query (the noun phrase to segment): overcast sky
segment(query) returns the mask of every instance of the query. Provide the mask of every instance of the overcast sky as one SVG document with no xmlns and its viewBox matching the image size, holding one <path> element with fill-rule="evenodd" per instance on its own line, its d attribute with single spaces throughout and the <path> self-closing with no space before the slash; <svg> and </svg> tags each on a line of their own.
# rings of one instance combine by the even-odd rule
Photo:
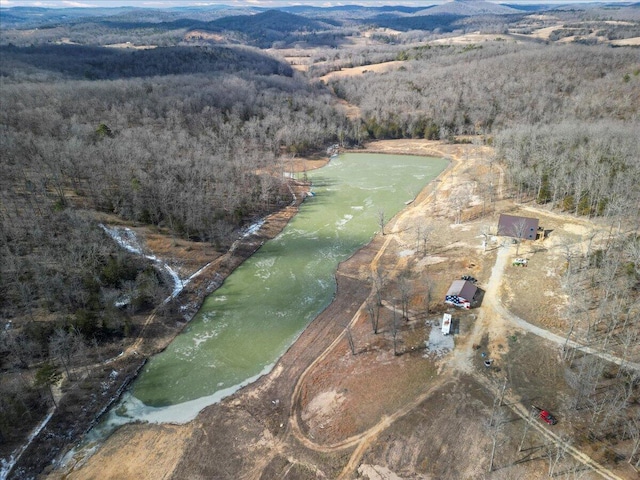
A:
<svg viewBox="0 0 640 480">
<path fill-rule="evenodd" d="M 182 6 L 195 6 L 218 5 L 242 6 L 246 5 L 270 7 L 288 5 L 313 5 L 317 6 L 358 5 L 376 6 L 389 5 L 425 6 L 442 3 L 446 0 L 320 0 L 223 0 L 219 1 L 203 0 L 0 0 L 0 7 L 23 6 L 60 7 L 108 7 L 131 6 L 143 8 L 162 8 Z M 586 0 L 488 0 L 497 3 L 518 3 L 531 4 L 550 3 L 554 4 L 585 3 Z M 608 0 L 607 3 L 613 3 L 621 0 Z"/>
</svg>

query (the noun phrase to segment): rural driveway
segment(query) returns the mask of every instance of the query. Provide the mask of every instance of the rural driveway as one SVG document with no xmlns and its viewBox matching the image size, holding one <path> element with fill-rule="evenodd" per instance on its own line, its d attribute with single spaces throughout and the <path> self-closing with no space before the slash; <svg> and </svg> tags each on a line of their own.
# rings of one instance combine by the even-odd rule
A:
<svg viewBox="0 0 640 480">
<path fill-rule="evenodd" d="M 623 365 L 628 368 L 640 371 L 640 363 L 627 361 L 619 357 L 610 354 L 573 341 L 542 328 L 528 322 L 514 314 L 505 307 L 500 300 L 498 293 L 499 287 L 502 283 L 502 279 L 509 255 L 510 244 L 498 246 L 498 252 L 495 264 L 492 270 L 491 278 L 487 285 L 484 299 L 485 305 L 495 312 L 494 316 L 507 321 L 523 330 L 530 332 L 538 336 L 562 346 L 564 345 L 601 358 L 612 363 L 619 365 Z M 484 317 L 488 317 L 485 313 Z"/>
</svg>

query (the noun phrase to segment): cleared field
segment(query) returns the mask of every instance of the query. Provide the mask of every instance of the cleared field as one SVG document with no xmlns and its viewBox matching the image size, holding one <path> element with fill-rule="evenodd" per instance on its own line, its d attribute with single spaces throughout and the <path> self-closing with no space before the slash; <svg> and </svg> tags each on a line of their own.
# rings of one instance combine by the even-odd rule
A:
<svg viewBox="0 0 640 480">
<path fill-rule="evenodd" d="M 394 70 L 407 62 L 401 61 L 392 61 L 383 63 L 362 66 L 342 69 L 338 71 L 335 71 L 321 77 L 320 78 L 322 81 L 327 82 L 333 79 L 358 75 L 369 72 L 381 73 Z"/>
</svg>

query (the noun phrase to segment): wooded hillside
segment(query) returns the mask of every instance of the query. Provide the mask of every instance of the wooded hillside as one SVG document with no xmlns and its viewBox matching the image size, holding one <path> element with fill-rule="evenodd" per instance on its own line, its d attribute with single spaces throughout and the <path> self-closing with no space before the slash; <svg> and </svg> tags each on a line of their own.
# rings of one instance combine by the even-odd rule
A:
<svg viewBox="0 0 640 480">
<path fill-rule="evenodd" d="M 98 224 L 96 213 L 143 225 L 152 225 L 178 238 L 207 242 L 224 252 L 245 225 L 292 202 L 286 182 L 284 158 L 320 149 L 336 141 L 336 131 L 347 123 L 327 91 L 295 78 L 287 65 L 253 50 L 224 48 L 209 50 L 176 48 L 142 52 L 122 52 L 75 46 L 49 46 L 23 49 L 15 47 L 3 47 L 2 108 L 0 112 L 1 185 L 0 274 L 0 314 L 5 321 L 0 350 L 4 372 L 0 409 L 0 435 L 9 447 L 36 423 L 48 406 L 47 385 L 66 369 L 97 361 L 109 344 L 136 334 L 129 317 L 159 305 L 173 289 L 172 280 L 145 261 L 117 247 Z M 182 70 L 193 74 L 173 75 Z"/>
<path fill-rule="evenodd" d="M 184 36 L 191 25 L 178 15 L 156 19 L 147 11 L 144 24 L 125 24 L 135 14 L 120 11 L 120 19 L 54 23 L 39 30 L 3 30 L 0 69 L 0 315 L 5 322 L 1 330 L 0 454 L 8 454 L 44 416 L 52 401 L 52 389 L 62 374 L 85 393 L 70 402 L 98 411 L 102 399 L 95 393 L 111 374 L 108 368 L 89 373 L 88 366 L 100 364 L 138 334 L 130 319 L 163 303 L 172 290 L 171 278 L 148 262 L 118 247 L 98 224 L 103 217 L 123 224 L 147 226 L 174 238 L 210 244 L 221 253 L 227 250 L 244 226 L 291 203 L 286 162 L 295 156 L 324 154 L 328 145 L 356 146 L 368 139 L 415 138 L 494 145 L 496 154 L 487 163 L 502 162 L 509 192 L 518 201 L 531 201 L 575 215 L 605 217 L 620 236 L 580 265 L 568 265 L 568 277 L 587 284 L 601 265 L 610 265 L 608 283 L 594 280 L 594 308 L 602 312 L 601 326 L 613 301 L 625 309 L 637 305 L 640 274 L 638 235 L 640 216 L 640 116 L 640 67 L 637 48 L 575 44 L 516 43 L 512 38 L 455 46 L 414 41 L 432 36 L 427 31 L 349 39 L 358 46 L 303 51 L 312 61 L 306 74 L 296 73 L 286 62 L 247 46 L 187 46 Z M 353 25 L 342 28 L 335 10 L 329 21 L 269 12 L 253 16 L 251 23 L 228 19 L 200 22 L 227 32 L 233 26 L 245 41 L 271 47 L 274 41 L 341 45 Z M 409 8 L 378 19 L 411 28 L 470 29 L 478 24 L 458 24 L 459 16 L 417 18 Z M 393 60 L 404 62 L 391 72 L 339 77 L 324 85 L 318 78 L 330 71 Z M 171 46 L 146 50 L 118 50 L 89 45 L 122 40 Z M 611 37 L 632 35 L 635 23 L 606 26 Z M 379 14 L 385 10 L 359 11 L 344 6 L 349 22 Z M 362 117 L 347 119 L 339 100 L 358 107 Z M 88 45 L 53 45 L 67 35 Z M 487 32 L 504 23 L 484 19 Z M 70 430 L 60 419 L 59 442 Z M 72 373 L 84 368 L 91 383 Z M 583 311 L 583 320 L 591 329 L 592 315 Z M 489 196 L 494 185 L 481 186 Z M 615 296 L 609 285 L 620 285 Z"/>
</svg>

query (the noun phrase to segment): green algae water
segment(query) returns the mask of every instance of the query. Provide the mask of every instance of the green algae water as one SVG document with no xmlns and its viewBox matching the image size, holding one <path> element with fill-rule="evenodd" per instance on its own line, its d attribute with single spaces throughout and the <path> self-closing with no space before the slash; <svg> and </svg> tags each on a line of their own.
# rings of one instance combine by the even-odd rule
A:
<svg viewBox="0 0 640 480">
<path fill-rule="evenodd" d="M 216 401 L 268 371 L 303 330 L 331 301 L 336 289 L 334 277 L 338 264 L 370 241 L 379 229 L 379 211 L 389 219 L 445 168 L 447 162 L 442 159 L 412 156 L 350 153 L 335 158 L 325 167 L 308 173 L 315 195 L 304 202 L 299 211 L 278 237 L 266 243 L 227 278 L 223 285 L 207 298 L 198 314 L 165 351 L 152 358 L 134 384 L 131 397 L 119 409 L 124 416 L 151 420 L 156 417 L 148 412 L 168 412 L 161 420 L 185 421 L 193 417 L 203 407 Z"/>
</svg>

